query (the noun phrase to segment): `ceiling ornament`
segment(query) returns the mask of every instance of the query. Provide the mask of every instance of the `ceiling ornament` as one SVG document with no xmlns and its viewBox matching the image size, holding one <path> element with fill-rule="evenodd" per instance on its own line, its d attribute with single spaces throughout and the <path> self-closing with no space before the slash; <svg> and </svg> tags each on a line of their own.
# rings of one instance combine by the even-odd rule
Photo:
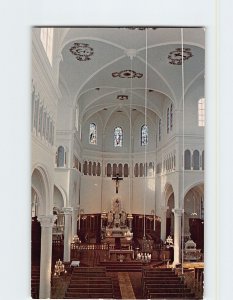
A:
<svg viewBox="0 0 233 300">
<path fill-rule="evenodd" d="M 92 49 L 89 45 L 90 44 L 82 43 L 77 43 L 77 42 L 73 44 L 73 45 L 69 50 L 76 58 L 77 60 L 82 61 L 86 61 L 90 60 L 90 55 L 91 57 L 94 53 L 93 47 Z"/>
<path fill-rule="evenodd" d="M 138 73 L 132 70 L 123 70 L 119 72 L 114 72 L 112 73 L 112 77 L 128 78 L 140 78 L 144 75 L 142 73 Z"/>
<path fill-rule="evenodd" d="M 128 95 L 118 95 L 117 98 L 119 100 L 128 100 Z"/>
<path fill-rule="evenodd" d="M 182 48 L 176 48 L 175 50 L 170 52 L 168 56 L 169 62 L 170 64 L 177 65 L 181 65 L 182 63 Z M 187 60 L 193 56 L 193 55 L 190 48 L 183 48 L 183 61 Z"/>
</svg>

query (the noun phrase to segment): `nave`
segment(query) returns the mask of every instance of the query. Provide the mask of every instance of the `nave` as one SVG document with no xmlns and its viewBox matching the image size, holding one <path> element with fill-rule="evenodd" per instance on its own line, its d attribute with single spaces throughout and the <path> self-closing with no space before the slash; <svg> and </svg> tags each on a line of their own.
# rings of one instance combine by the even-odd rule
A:
<svg viewBox="0 0 233 300">
<path fill-rule="evenodd" d="M 58 240 L 53 240 L 52 253 L 51 284 L 51 298 L 54 299 L 152 299 L 203 299 L 204 269 L 203 256 L 197 261 L 187 260 L 181 265 L 173 266 L 173 247 L 159 243 L 153 236 L 153 232 L 146 235 L 146 240 L 140 237 L 134 237 L 130 242 L 130 247 L 121 246 L 117 243 L 112 244 L 108 243 L 94 243 L 79 240 L 75 242 L 71 243 L 70 262 L 63 262 L 60 260 L 64 254 L 64 244 L 62 239 Z M 32 250 L 32 298 L 39 299 L 39 260 L 38 245 Z M 59 260 L 63 267 L 56 271 L 55 266 Z M 35 237 L 35 224 L 38 223 L 35 219 L 33 225 Z M 142 259 L 143 250 L 148 251 Z"/>
</svg>

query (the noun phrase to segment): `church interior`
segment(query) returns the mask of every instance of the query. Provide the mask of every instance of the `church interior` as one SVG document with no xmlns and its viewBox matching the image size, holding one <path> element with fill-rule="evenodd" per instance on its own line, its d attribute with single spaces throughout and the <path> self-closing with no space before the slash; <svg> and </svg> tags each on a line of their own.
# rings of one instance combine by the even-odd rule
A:
<svg viewBox="0 0 233 300">
<path fill-rule="evenodd" d="M 205 32 L 203 28 L 131 27 L 33 27 L 31 35 L 32 78 L 31 83 L 31 297 L 37 299 L 94 299 L 203 299 L 204 267 L 204 185 L 205 75 Z"/>
</svg>

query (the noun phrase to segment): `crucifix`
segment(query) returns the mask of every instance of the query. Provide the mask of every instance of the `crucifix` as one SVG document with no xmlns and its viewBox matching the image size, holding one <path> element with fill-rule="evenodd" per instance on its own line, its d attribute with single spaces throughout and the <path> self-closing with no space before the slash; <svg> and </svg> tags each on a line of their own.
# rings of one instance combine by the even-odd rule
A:
<svg viewBox="0 0 233 300">
<path fill-rule="evenodd" d="M 116 193 L 118 193 L 119 183 L 120 180 L 123 180 L 123 178 L 118 176 L 120 175 L 118 174 L 117 173 L 115 177 L 111 177 L 113 178 L 111 179 L 116 181 Z"/>
</svg>

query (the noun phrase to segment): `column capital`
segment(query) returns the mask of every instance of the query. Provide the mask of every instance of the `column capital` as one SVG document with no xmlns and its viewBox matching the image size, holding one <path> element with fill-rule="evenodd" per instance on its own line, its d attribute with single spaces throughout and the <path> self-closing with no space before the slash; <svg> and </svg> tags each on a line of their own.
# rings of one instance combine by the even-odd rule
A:
<svg viewBox="0 0 233 300">
<path fill-rule="evenodd" d="M 42 215 L 38 217 L 38 221 L 40 222 L 41 227 L 53 227 L 54 223 L 57 218 L 57 216 L 56 215 L 52 215 L 44 216 L 46 215 Z"/>
<path fill-rule="evenodd" d="M 63 207 L 63 209 L 62 209 L 64 214 L 68 214 L 66 215 L 72 214 L 73 208 L 71 207 Z"/>
<path fill-rule="evenodd" d="M 172 209 L 172 212 L 175 213 L 173 214 L 178 216 L 181 217 L 184 211 L 184 209 L 177 208 L 173 208 L 175 209 Z"/>
</svg>

